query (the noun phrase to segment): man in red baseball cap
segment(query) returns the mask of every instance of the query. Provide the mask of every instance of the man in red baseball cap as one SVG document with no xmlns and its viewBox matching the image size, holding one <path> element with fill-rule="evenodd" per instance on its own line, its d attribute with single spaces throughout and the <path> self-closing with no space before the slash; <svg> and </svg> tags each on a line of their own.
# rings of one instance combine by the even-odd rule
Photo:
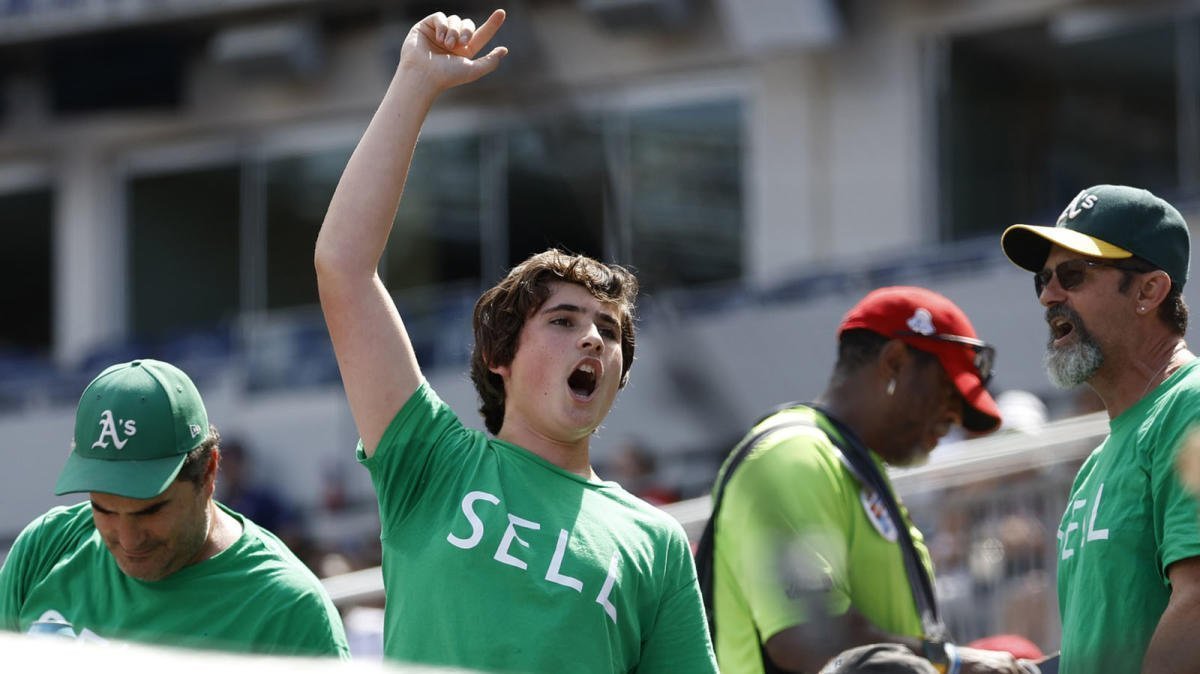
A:
<svg viewBox="0 0 1200 674">
<path fill-rule="evenodd" d="M 995 349 L 979 339 L 965 314 L 947 298 L 921 287 L 890 287 L 872 291 L 847 313 L 839 326 L 837 359 L 824 394 L 815 403 L 789 403 L 757 423 L 724 463 L 713 492 L 713 514 L 696 555 L 721 671 L 727 674 L 758 674 L 778 671 L 815 672 L 842 651 L 868 643 L 897 643 L 941 672 L 1012 674 L 1028 671 L 1010 654 L 955 646 L 949 642 L 936 611 L 929 554 L 922 537 L 898 501 L 882 464 L 907 465 L 923 461 L 955 424 L 983 434 L 1000 426 L 1000 411 L 986 387 L 994 369 Z"/>
</svg>

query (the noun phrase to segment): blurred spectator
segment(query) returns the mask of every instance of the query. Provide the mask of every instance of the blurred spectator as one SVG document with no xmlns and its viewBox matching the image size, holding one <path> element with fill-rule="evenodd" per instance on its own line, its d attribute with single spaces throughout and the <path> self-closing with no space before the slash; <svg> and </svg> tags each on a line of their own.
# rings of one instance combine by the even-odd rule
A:
<svg viewBox="0 0 1200 674">
<path fill-rule="evenodd" d="M 231 509 L 251 519 L 280 538 L 303 563 L 319 577 L 325 577 L 321 563 L 323 550 L 308 534 L 306 524 L 298 509 L 288 502 L 273 485 L 256 478 L 253 454 L 242 440 L 232 439 L 222 444 L 220 471 L 217 481 L 215 499 Z"/>
<path fill-rule="evenodd" d="M 1013 431 L 1029 433 L 1037 431 L 1047 422 L 1049 416 L 1046 404 L 1036 395 L 1028 391 L 1017 389 L 1010 389 L 996 395 L 995 399 L 1003 420 L 999 432 Z M 941 440 L 944 445 L 985 436 L 989 433 L 973 432 L 957 426 Z M 953 452 L 944 452 L 942 458 L 948 456 Z"/>
<path fill-rule="evenodd" d="M 220 475 L 217 482 L 217 500 L 239 513 L 243 514 L 281 538 L 295 528 L 296 517 L 278 493 L 271 485 L 257 481 L 253 476 L 253 460 L 244 443 L 237 439 L 231 439 L 222 444 L 222 461 L 220 465 Z"/>
<path fill-rule="evenodd" d="M 997 404 L 1001 411 L 1002 420 L 1001 431 L 1035 432 L 1045 424 L 1048 417 L 1047 406 L 1038 396 L 1028 391 L 1016 389 L 1002 391 L 996 398 Z"/>
<path fill-rule="evenodd" d="M 679 500 L 680 494 L 678 490 L 663 483 L 659 477 L 655 455 L 638 441 L 630 439 L 621 445 L 612 461 L 612 479 L 622 485 L 625 490 L 654 505 L 665 505 Z"/>
</svg>

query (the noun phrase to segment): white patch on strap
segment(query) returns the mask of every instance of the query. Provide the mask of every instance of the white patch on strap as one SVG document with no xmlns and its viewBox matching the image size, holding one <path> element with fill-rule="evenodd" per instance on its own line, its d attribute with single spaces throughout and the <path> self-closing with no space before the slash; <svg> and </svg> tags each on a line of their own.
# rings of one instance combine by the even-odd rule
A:
<svg viewBox="0 0 1200 674">
<path fill-rule="evenodd" d="M 860 500 L 864 508 L 867 517 L 880 535 L 890 542 L 896 542 L 898 538 L 898 532 L 887 511 L 885 504 L 876 492 L 863 487 L 860 491 Z"/>
</svg>

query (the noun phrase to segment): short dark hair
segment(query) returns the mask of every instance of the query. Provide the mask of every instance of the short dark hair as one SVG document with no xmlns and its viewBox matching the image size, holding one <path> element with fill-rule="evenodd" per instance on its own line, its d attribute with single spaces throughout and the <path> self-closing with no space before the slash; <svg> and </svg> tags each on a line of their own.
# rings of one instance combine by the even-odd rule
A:
<svg viewBox="0 0 1200 674">
<path fill-rule="evenodd" d="M 834 367 L 834 379 L 840 380 L 845 378 L 862 367 L 876 360 L 884 347 L 892 339 L 871 330 L 859 328 L 844 331 L 839 339 L 837 360 Z M 940 364 L 936 355 L 906 344 L 909 351 L 923 368 L 935 363 Z"/>
<path fill-rule="evenodd" d="M 201 483 L 211 456 L 214 450 L 219 450 L 220 434 L 215 426 L 210 425 L 208 436 L 202 444 L 189 452 L 176 477 L 176 481 L 190 481 L 197 485 Z"/>
<path fill-rule="evenodd" d="M 1159 319 L 1175 334 L 1181 336 L 1185 335 L 1188 323 L 1188 309 L 1182 295 L 1182 287 L 1172 281 L 1171 289 L 1163 302 L 1159 305 L 1157 313 Z M 1134 275 L 1159 270 L 1154 264 L 1136 256 L 1121 261 L 1118 268 L 1122 273 L 1122 277 L 1117 290 L 1123 294 L 1128 292 L 1131 288 Z"/>
<path fill-rule="evenodd" d="M 634 316 L 638 286 L 636 278 L 631 271 L 619 265 L 603 263 L 586 256 L 569 254 L 555 248 L 534 255 L 512 269 L 504 279 L 483 294 L 475 305 L 473 319 L 474 344 L 471 359 L 470 375 L 481 401 L 479 409 L 489 433 L 498 434 L 502 425 L 505 412 L 505 392 L 502 378 L 491 371 L 491 367 L 511 364 L 516 352 L 519 334 L 526 321 L 551 295 L 550 282 L 559 281 L 581 285 L 596 299 L 617 304 L 621 333 L 622 361 L 621 388 L 627 383 L 635 348 Z"/>
</svg>

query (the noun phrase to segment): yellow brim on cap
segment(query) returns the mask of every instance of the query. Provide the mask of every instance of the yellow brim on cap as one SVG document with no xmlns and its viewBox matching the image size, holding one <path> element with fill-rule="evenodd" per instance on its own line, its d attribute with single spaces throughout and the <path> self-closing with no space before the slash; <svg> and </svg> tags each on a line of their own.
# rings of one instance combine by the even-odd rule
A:
<svg viewBox="0 0 1200 674">
<path fill-rule="evenodd" d="M 1063 227 L 1055 227 L 1015 224 L 1006 229 L 1002 235 L 1002 248 L 1011 261 L 1018 266 L 1035 273 L 1040 271 L 1049 253 L 1049 245 L 1054 244 L 1080 254 L 1105 259 L 1124 259 L 1132 256 L 1131 252 L 1097 238 Z"/>
</svg>

